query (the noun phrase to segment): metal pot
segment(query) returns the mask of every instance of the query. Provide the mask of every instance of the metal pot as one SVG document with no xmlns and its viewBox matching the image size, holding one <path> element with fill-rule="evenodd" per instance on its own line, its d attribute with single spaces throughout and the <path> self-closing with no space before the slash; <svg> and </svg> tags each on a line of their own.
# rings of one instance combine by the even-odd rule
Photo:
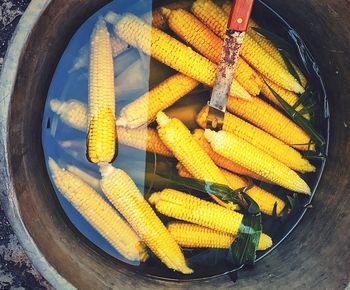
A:
<svg viewBox="0 0 350 290">
<path fill-rule="evenodd" d="M 19 23 L 8 52 L 1 77 L 0 90 L 0 112 L 2 124 L 0 131 L 0 152 L 1 202 L 14 229 L 34 265 L 54 287 L 61 289 L 111 289 L 148 288 L 195 289 L 204 287 L 225 289 L 234 286 L 228 276 L 198 282 L 173 282 L 151 279 L 131 271 L 110 259 L 75 230 L 60 208 L 46 172 L 41 143 L 41 119 L 46 95 L 56 65 L 68 41 L 76 29 L 97 9 L 108 2 L 107 0 L 76 1 L 54 0 L 33 0 Z M 311 210 L 307 212 L 302 224 L 295 229 L 284 243 L 252 269 L 242 271 L 236 286 L 242 289 L 279 289 L 287 287 L 291 289 L 309 288 L 330 289 L 344 289 L 350 281 L 350 247 L 349 238 L 350 216 L 347 210 L 350 206 L 349 185 L 350 172 L 348 168 L 350 159 L 349 118 L 350 99 L 347 94 L 350 90 L 350 58 L 347 52 L 350 45 L 350 6 L 348 1 L 330 0 L 326 1 L 298 0 L 294 1 L 266 0 L 273 7 L 297 30 L 306 41 L 322 71 L 330 98 L 331 118 L 331 130 L 330 157 Z"/>
</svg>

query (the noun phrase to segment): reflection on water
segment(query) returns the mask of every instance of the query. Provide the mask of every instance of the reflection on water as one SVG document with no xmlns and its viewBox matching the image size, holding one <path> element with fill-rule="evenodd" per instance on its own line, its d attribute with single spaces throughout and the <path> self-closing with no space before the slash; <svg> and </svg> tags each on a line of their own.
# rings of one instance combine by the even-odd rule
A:
<svg viewBox="0 0 350 290">
<path fill-rule="evenodd" d="M 110 11 L 120 14 L 126 12 L 130 12 L 140 16 L 152 10 L 152 0 L 131 1 L 122 0 L 114 1 L 97 12 L 84 23 L 75 34 L 66 49 L 58 65 L 49 90 L 43 120 L 43 140 L 45 157 L 51 156 L 63 167 L 77 175 L 102 195 L 99 185 L 100 174 L 98 166 L 87 161 L 86 156 L 86 107 L 88 99 L 88 71 L 90 36 L 98 19 L 104 16 Z M 117 114 L 126 105 L 175 72 L 134 48 L 125 47 L 123 52 L 114 58 L 116 102 Z M 131 177 L 146 197 L 155 190 L 164 188 L 168 184 L 165 179 L 154 175 L 155 171 L 168 174 L 176 172 L 176 161 L 172 159 L 119 144 L 119 150 L 118 155 L 113 165 L 126 171 Z M 225 258 L 228 250 L 201 249 L 203 250 L 184 250 L 189 265 L 195 270 L 196 277 L 205 277 L 223 273 L 231 269 Z M 195 116 L 206 103 L 211 92 L 203 86 L 199 86 L 187 96 L 183 98 L 165 112 L 170 116 L 179 118 L 192 130 L 198 127 L 195 122 Z M 108 254 L 126 263 L 131 264 L 118 253 L 99 233 L 94 230 L 68 201 L 64 199 L 60 192 L 55 188 L 60 203 L 71 221 L 79 231 L 93 243 Z M 295 219 L 284 225 L 279 224 L 271 218 L 264 216 L 264 231 L 272 236 L 274 243 L 278 242 L 289 229 L 294 225 Z M 149 260 L 145 265 L 141 265 L 140 269 L 151 275 L 169 278 L 176 278 L 180 275 L 166 269 L 156 258 Z M 314 174 L 310 174 L 306 177 L 309 183 L 313 187 L 320 173 L 320 169 Z M 261 184 L 263 188 L 272 191 L 281 197 L 281 190 L 276 186 Z M 273 14 L 265 8 L 260 7 L 268 17 L 274 18 Z M 170 219 L 161 216 L 162 220 L 166 222 Z M 108 27 L 114 38 L 112 27 Z M 322 163 L 318 161 L 317 166 L 321 168 Z"/>
</svg>

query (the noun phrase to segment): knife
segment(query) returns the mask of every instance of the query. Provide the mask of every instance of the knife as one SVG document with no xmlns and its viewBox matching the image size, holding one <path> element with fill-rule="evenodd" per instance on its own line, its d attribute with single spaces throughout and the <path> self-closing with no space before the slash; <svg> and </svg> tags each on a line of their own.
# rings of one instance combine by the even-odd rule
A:
<svg viewBox="0 0 350 290">
<path fill-rule="evenodd" d="M 209 107 L 209 111 L 207 119 L 207 128 L 213 130 L 218 131 L 222 129 L 224 117 L 228 97 L 232 83 L 235 70 L 241 46 L 242 46 L 245 34 L 253 6 L 254 0 L 233 0 L 233 3 L 228 23 L 227 32 L 224 41 L 220 63 L 218 64 L 216 78 L 210 101 L 208 103 Z"/>
</svg>

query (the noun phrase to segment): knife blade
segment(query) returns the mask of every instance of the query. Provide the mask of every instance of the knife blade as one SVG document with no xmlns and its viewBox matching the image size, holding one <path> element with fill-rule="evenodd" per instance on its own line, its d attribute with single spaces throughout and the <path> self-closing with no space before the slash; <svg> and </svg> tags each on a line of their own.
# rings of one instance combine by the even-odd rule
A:
<svg viewBox="0 0 350 290">
<path fill-rule="evenodd" d="M 222 129 L 224 116 L 228 97 L 234 76 L 234 74 L 239 56 L 240 51 L 244 38 L 253 6 L 254 0 L 235 0 L 233 3 L 228 23 L 227 31 L 224 39 L 221 59 L 218 65 L 217 70 L 216 78 L 210 101 L 208 103 L 209 107 L 209 111 L 207 119 L 207 128 L 213 130 L 218 131 Z"/>
</svg>

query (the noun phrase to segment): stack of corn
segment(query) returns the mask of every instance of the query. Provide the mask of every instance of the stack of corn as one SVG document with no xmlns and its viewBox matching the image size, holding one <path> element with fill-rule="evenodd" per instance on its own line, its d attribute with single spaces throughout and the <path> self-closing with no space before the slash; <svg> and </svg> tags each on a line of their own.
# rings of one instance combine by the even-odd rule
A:
<svg viewBox="0 0 350 290">
<path fill-rule="evenodd" d="M 127 259 L 145 261 L 148 257 L 145 245 L 169 268 L 185 274 L 191 273 L 180 247 L 203 248 L 228 248 L 233 243 L 243 218 L 236 204 L 224 202 L 214 195 L 210 195 L 216 203 L 205 201 L 191 195 L 167 188 L 150 196 L 149 202 L 161 214 L 179 220 L 165 226 L 144 198 L 132 180 L 125 172 L 110 165 L 116 153 L 115 142 L 177 159 L 179 175 L 228 186 L 233 190 L 247 187 L 249 183 L 245 176 L 278 185 L 295 192 L 310 194 L 310 188 L 296 172 L 303 173 L 316 170 L 297 150 L 309 150 L 310 136 L 277 109 L 257 97 L 261 92 L 275 104 L 279 103 L 269 89 L 268 84 L 291 106 L 296 103 L 306 84 L 306 79 L 297 67 L 300 83 L 288 71 L 281 56 L 269 41 L 251 29 L 258 24 L 251 21 L 241 52 L 230 93 L 222 132 L 198 129 L 191 133 L 178 118 L 170 118 L 163 112 L 193 90 L 201 83 L 210 87 L 214 86 L 217 65 L 220 60 L 230 5 L 226 2 L 222 9 L 210 0 L 196 0 L 192 6 L 192 15 L 187 9 L 189 3 L 163 7 L 140 18 L 130 14 L 120 16 L 110 12 L 105 19 L 113 24 L 117 37 L 112 43 L 104 21 L 99 21 L 92 36 L 91 47 L 88 108 L 76 101 L 62 103 L 56 100 L 51 101 L 51 107 L 65 123 L 77 129 L 88 132 L 88 159 L 100 165 L 101 181 L 70 165 L 67 172 L 50 159 L 49 164 L 54 182 L 59 190 L 102 235 Z M 113 76 L 113 45 L 116 54 L 129 45 L 136 47 L 178 72 L 124 107 L 116 121 Z M 275 211 L 279 216 L 285 207 L 284 201 L 258 186 L 254 185 L 245 191 L 259 206 L 262 213 L 272 215 Z M 196 120 L 199 126 L 204 129 L 209 107 L 205 106 L 198 114 Z M 263 233 L 257 249 L 264 250 L 272 246 L 272 239 Z M 113 206 L 108 205 L 86 182 L 95 188 L 100 188 Z M 161 30 L 168 26 L 185 44 Z M 156 130 L 146 126 L 155 121 L 159 124 Z M 125 217 L 126 222 L 116 213 L 115 208 Z M 301 103 L 296 110 L 304 109 Z"/>
</svg>

